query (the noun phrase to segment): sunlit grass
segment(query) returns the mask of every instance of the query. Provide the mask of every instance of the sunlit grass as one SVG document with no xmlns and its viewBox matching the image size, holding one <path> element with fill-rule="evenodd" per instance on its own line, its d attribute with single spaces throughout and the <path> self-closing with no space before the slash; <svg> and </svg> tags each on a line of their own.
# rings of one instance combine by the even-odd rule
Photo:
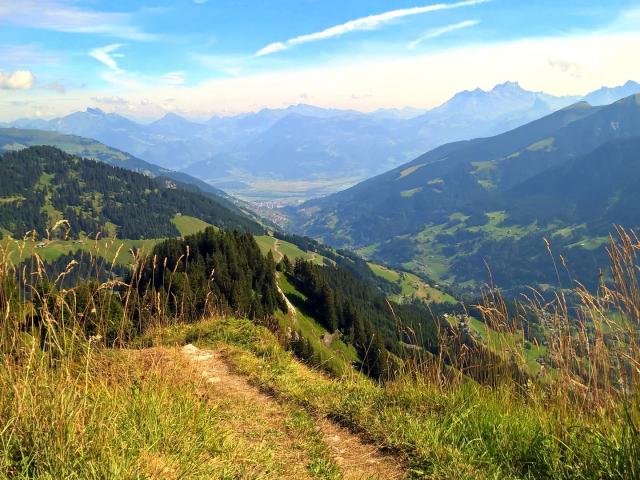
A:
<svg viewBox="0 0 640 480">
<path fill-rule="evenodd" d="M 620 230 L 610 244 L 611 281 L 592 293 L 578 285 L 570 292 L 560 292 L 550 304 L 534 295 L 523 313 L 509 311 L 498 290 L 488 287 L 478 308 L 483 318 L 469 320 L 503 361 L 493 365 L 476 365 L 485 359 L 478 344 L 469 343 L 459 350 L 446 350 L 463 335 L 455 326 L 441 333 L 441 348 L 454 356 L 432 355 L 408 359 L 394 379 L 378 383 L 349 368 L 347 361 L 337 376 L 301 363 L 283 347 L 282 333 L 245 319 L 215 317 L 188 324 L 158 307 L 158 318 L 138 333 L 132 329 L 136 319 L 150 311 L 151 304 L 126 302 L 136 285 L 114 280 L 100 284 L 90 291 L 93 308 L 77 310 L 74 295 L 80 295 L 82 285 L 60 289 L 39 287 L 45 276 L 39 257 L 32 260 L 36 271 L 18 281 L 11 249 L 6 244 L 0 253 L 0 475 L 10 478 L 299 478 L 338 478 L 314 432 L 313 415 L 330 417 L 406 460 L 413 478 L 450 479 L 640 479 L 639 327 L 640 293 L 637 254 L 640 244 L 634 233 Z M 289 437 L 273 430 L 269 419 L 256 408 L 202 393 L 203 379 L 193 374 L 173 346 L 192 343 L 224 353 L 238 372 L 280 399 Z M 553 375 L 516 375 L 532 361 L 523 347 L 525 313 L 534 315 L 548 333 L 546 349 L 529 352 L 549 357 Z M 302 311 L 296 325 L 290 316 L 286 320 L 316 340 L 322 329 Z M 293 438 L 305 462 L 293 469 L 287 439 Z M 477 367 L 492 370 L 481 383 L 464 374 Z M 280 285 L 291 296 L 300 293 L 283 278 Z M 86 332 L 86 314 L 95 317 L 94 333 Z M 126 299 L 121 311 L 111 309 L 114 298 Z M 104 336 L 115 329 L 118 341 L 107 344 Z M 332 343 L 331 354 L 350 351 Z M 245 429 L 266 440 L 257 444 Z"/>
</svg>

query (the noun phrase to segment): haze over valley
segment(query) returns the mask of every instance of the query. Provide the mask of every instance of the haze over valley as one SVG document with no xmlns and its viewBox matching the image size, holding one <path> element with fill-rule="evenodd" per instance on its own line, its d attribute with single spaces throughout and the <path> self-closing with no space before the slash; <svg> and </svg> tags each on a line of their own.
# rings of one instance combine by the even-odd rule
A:
<svg viewBox="0 0 640 480">
<path fill-rule="evenodd" d="M 303 104 L 293 105 L 283 109 L 264 109 L 257 112 L 225 117 L 215 116 L 204 122 L 195 122 L 171 112 L 150 123 L 139 123 L 116 113 L 108 113 L 94 107 L 52 120 L 20 119 L 3 126 L 47 130 L 94 139 L 166 169 L 183 172 L 249 201 L 272 201 L 289 203 L 336 192 L 367 178 L 391 169 L 445 143 L 499 134 L 579 101 L 585 101 L 594 106 L 603 105 L 640 91 L 640 84 L 630 80 L 618 87 L 603 87 L 584 96 L 557 96 L 524 90 L 518 83 L 504 82 L 487 91 L 480 89 L 460 92 L 438 107 L 427 111 L 412 109 L 395 110 L 381 109 L 368 113 L 351 110 L 326 109 Z"/>
</svg>

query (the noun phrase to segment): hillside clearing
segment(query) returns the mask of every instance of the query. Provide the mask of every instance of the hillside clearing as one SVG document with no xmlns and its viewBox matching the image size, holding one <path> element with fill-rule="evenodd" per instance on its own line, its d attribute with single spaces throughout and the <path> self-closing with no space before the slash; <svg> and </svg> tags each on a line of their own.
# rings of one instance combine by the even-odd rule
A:
<svg viewBox="0 0 640 480">
<path fill-rule="evenodd" d="M 400 303 L 407 301 L 419 300 L 431 303 L 445 303 L 454 304 L 458 302 L 450 295 L 428 284 L 416 275 L 408 272 L 398 271 L 385 266 L 370 262 L 368 264 L 374 274 L 399 286 L 402 291 L 398 294 L 389 297 L 394 301 Z"/>
<path fill-rule="evenodd" d="M 192 216 L 177 214 L 171 221 L 176 227 L 180 233 L 182 237 L 194 234 L 203 230 L 212 225 L 198 218 Z"/>
</svg>

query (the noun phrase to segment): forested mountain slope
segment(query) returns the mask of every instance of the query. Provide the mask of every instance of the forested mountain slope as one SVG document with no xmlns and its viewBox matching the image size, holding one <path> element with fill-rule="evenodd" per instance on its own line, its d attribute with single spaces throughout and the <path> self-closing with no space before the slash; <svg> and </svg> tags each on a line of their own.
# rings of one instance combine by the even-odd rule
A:
<svg viewBox="0 0 640 480">
<path fill-rule="evenodd" d="M 504 250 L 513 248 L 526 254 L 520 257 L 527 260 L 534 247 L 544 251 L 543 235 L 559 237 L 577 244 L 578 257 L 591 256 L 601 237 L 614 222 L 633 226 L 639 219 L 620 206 L 624 201 L 618 189 L 626 187 L 635 164 L 637 148 L 631 139 L 640 135 L 640 96 L 635 95 L 604 107 L 594 107 L 581 103 L 496 137 L 444 145 L 396 169 L 332 196 L 304 203 L 297 213 L 299 230 L 335 245 L 362 248 L 375 258 L 404 265 L 442 279 L 459 282 L 480 281 L 487 268 L 470 267 L 469 256 L 475 255 L 480 263 L 493 258 L 486 249 Z M 528 273 L 510 269 L 508 286 L 533 281 L 531 275 L 542 268 L 537 264 Z M 582 269 L 595 263 L 579 260 L 576 268 Z M 587 207 L 580 199 L 592 201 Z M 611 141 L 614 145 L 597 149 Z"/>
<path fill-rule="evenodd" d="M 0 229 L 17 237 L 35 228 L 41 236 L 58 220 L 67 220 L 73 235 L 85 234 L 91 236 L 100 233 L 131 239 L 171 237 L 180 235 L 172 220 L 178 214 L 191 215 L 216 226 L 258 233 L 263 231 L 262 227 L 238 211 L 230 210 L 226 202 L 183 187 L 170 179 L 155 179 L 142 174 L 70 155 L 54 147 L 39 146 L 6 153 L 0 157 Z"/>
<path fill-rule="evenodd" d="M 222 197 L 226 197 L 225 193 L 205 182 L 181 172 L 167 169 L 140 159 L 128 153 L 106 145 L 90 138 L 44 130 L 15 128 L 0 128 L 0 151 L 16 151 L 30 146 L 47 145 L 56 147 L 70 154 L 103 162 L 110 165 L 134 171 L 155 177 L 165 177 L 187 185 L 192 185 L 204 192 Z M 229 206 L 233 208 L 230 201 Z"/>
</svg>

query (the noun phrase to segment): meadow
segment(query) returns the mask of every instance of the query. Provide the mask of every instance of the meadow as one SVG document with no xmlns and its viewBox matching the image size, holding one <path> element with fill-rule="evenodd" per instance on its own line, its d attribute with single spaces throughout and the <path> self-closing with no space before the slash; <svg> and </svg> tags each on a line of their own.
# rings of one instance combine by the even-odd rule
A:
<svg viewBox="0 0 640 480">
<path fill-rule="evenodd" d="M 16 267 L 5 244 L 0 263 L 2 326 L 0 333 L 0 476 L 13 478 L 343 478 L 325 442 L 313 434 L 322 418 L 330 418 L 401 460 L 407 478 L 640 479 L 640 404 L 637 390 L 640 361 L 638 346 L 640 295 L 637 254 L 640 242 L 632 232 L 619 231 L 610 243 L 611 277 L 597 292 L 589 292 L 578 285 L 570 293 L 560 292 L 551 303 L 533 296 L 527 310 L 543 321 L 548 332 L 546 349 L 551 362 L 548 374 L 514 376 L 514 371 L 529 361 L 516 338 L 522 336 L 523 318 L 509 310 L 497 289 L 488 288 L 480 305 L 481 320 L 497 337 L 490 340 L 506 361 L 486 367 L 489 372 L 482 382 L 471 380 L 465 371 L 473 366 L 474 350 L 466 351 L 467 358 L 447 356 L 447 349 L 461 333 L 454 328 L 442 333 L 441 355 L 418 355 L 406 361 L 393 379 L 378 382 L 349 367 L 349 349 L 332 344 L 325 354 L 342 360 L 343 370 L 331 372 L 297 360 L 275 324 L 206 311 L 194 323 L 154 300 L 154 315 L 142 331 L 131 330 L 142 313 L 152 307 L 141 301 L 125 301 L 136 287 L 121 280 L 104 281 L 79 303 L 84 286 L 42 289 L 45 272 L 36 268 L 36 278 L 17 277 Z M 207 393 L 208 383 L 192 372 L 174 348 L 190 343 L 220 353 L 238 375 L 282 401 L 286 433 L 259 422 L 266 417 L 245 403 Z M 314 336 L 322 333 L 301 313 L 297 321 Z M 260 435 L 265 441 L 256 446 L 246 431 Z M 280 280 L 286 295 L 296 295 L 294 287 Z M 115 329 L 123 334 L 107 343 L 107 332 Z M 113 296 L 124 299 L 121 310 L 114 307 Z M 292 469 L 297 459 L 303 459 L 300 469 Z M 48 279 L 55 288 L 63 279 Z M 90 314 L 92 329 L 86 329 Z"/>
</svg>

